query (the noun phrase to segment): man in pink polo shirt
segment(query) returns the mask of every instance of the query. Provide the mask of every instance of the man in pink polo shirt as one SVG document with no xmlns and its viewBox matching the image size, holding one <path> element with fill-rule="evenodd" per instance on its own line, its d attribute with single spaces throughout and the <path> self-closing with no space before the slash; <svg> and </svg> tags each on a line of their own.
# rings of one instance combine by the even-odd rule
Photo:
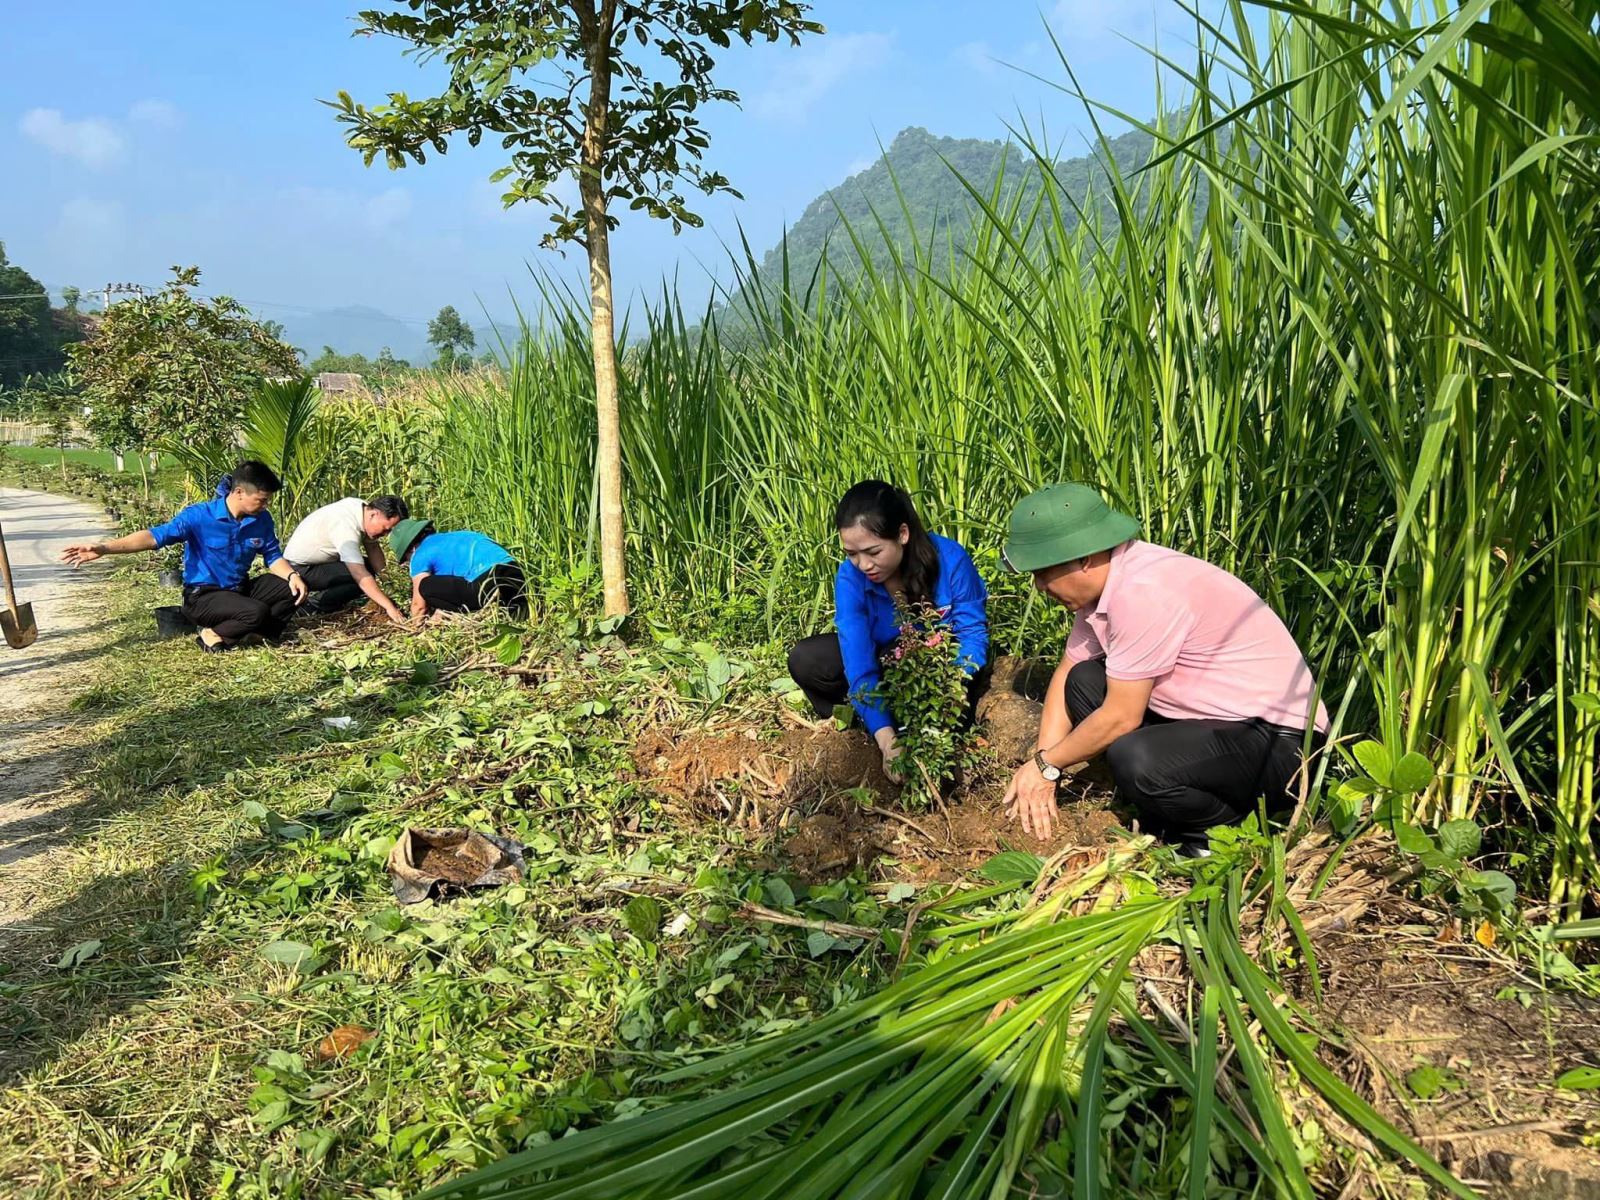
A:
<svg viewBox="0 0 1600 1200">
<path fill-rule="evenodd" d="M 1003 559 L 1010 570 L 1031 572 L 1036 588 L 1074 611 L 1076 617 L 1046 699 L 1034 756 L 1017 770 L 1006 795 L 1007 805 L 1029 833 L 1048 837 L 1056 811 L 1055 788 L 1064 768 L 1103 753 L 1118 791 L 1139 813 L 1141 826 L 1195 855 L 1205 853 L 1208 827 L 1241 821 L 1264 796 L 1269 814 L 1290 808 L 1309 728 L 1321 735 L 1329 723 L 1309 667 L 1283 622 L 1251 588 L 1230 573 L 1194 557 L 1138 540 L 1138 522 L 1108 507 L 1093 488 L 1071 483 L 1051 486 L 1024 498 L 1013 510 Z"/>
</svg>

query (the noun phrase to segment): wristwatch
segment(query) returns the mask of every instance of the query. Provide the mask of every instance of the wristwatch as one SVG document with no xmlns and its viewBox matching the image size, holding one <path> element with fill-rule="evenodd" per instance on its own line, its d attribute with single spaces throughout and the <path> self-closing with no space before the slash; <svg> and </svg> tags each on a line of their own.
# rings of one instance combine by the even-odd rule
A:
<svg viewBox="0 0 1600 1200">
<path fill-rule="evenodd" d="M 1033 757 L 1034 764 L 1044 779 L 1050 782 L 1058 782 L 1062 775 L 1062 768 L 1048 762 L 1044 757 L 1042 751 L 1036 751 Z"/>
</svg>

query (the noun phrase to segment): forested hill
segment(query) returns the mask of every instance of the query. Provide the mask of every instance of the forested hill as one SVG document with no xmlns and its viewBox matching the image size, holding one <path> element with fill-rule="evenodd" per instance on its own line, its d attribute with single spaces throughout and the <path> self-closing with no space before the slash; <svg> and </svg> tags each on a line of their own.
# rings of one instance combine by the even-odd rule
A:
<svg viewBox="0 0 1600 1200">
<path fill-rule="evenodd" d="M 854 175 L 810 203 L 787 233 L 790 278 L 803 289 L 827 246 L 832 269 L 846 269 L 857 260 L 843 223 L 855 230 L 876 267 L 891 263 L 890 250 L 879 222 L 896 248 L 908 252 L 913 238 L 934 248 L 937 262 L 945 258 L 951 234 L 959 247 L 977 205 L 956 174 L 987 194 L 1002 169 L 1006 176 L 1006 193 L 1037 180 L 1037 159 L 1022 147 L 1007 141 L 937 137 L 919 126 L 900 131 L 886 151 L 871 167 Z M 1089 154 L 1058 160 L 1054 171 L 1066 194 L 1081 202 L 1091 189 L 1105 180 L 1103 157 Z M 1154 139 L 1137 129 L 1110 140 L 1109 151 L 1124 174 L 1147 162 Z M 782 242 L 766 253 L 759 269 L 764 281 L 776 284 L 782 276 Z"/>
</svg>

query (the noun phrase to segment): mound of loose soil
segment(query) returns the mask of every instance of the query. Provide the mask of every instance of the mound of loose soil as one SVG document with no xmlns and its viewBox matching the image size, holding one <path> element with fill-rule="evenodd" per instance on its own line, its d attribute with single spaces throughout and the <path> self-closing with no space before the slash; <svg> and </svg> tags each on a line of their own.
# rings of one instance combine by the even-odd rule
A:
<svg viewBox="0 0 1600 1200">
<path fill-rule="evenodd" d="M 1085 775 L 1064 790 L 1059 822 L 1048 839 L 1032 838 L 1004 814 L 1000 802 L 1013 765 L 1028 754 L 1036 737 L 1040 704 L 1029 695 L 1042 693 L 1050 665 L 1003 657 L 996 665 L 995 681 L 980 707 L 981 730 L 991 760 L 959 782 L 943 807 L 927 813 L 900 809 L 901 788 L 884 777 L 879 750 L 862 731 L 829 728 L 792 730 L 765 740 L 746 727 L 713 732 L 650 729 L 635 742 L 631 755 L 637 777 L 663 796 L 767 830 L 780 823 L 785 827 L 804 811 L 784 850 L 797 872 L 811 880 L 836 877 L 884 855 L 900 860 L 903 873 L 919 879 L 951 879 L 1005 848 L 1025 849 L 1045 857 L 1066 846 L 1096 846 L 1108 840 L 1120 824 L 1108 807 L 1108 792 L 1088 786 Z M 880 807 L 864 809 L 848 792 L 864 788 L 879 799 Z"/>
<path fill-rule="evenodd" d="M 979 702 L 977 712 L 983 735 L 998 761 L 1004 764 L 1018 764 L 1030 754 L 1037 736 L 1044 692 L 1052 671 L 1050 665 L 1042 660 L 1026 660 L 1010 656 L 1003 656 L 995 662 L 989 689 Z"/>
</svg>

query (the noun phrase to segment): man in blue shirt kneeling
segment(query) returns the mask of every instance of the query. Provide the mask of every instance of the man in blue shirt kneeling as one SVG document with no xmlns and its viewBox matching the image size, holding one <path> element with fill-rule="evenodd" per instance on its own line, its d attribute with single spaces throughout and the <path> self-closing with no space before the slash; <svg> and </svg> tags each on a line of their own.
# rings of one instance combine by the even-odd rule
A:
<svg viewBox="0 0 1600 1200">
<path fill-rule="evenodd" d="M 183 618 L 200 627 L 197 644 L 211 653 L 228 649 L 252 633 L 271 639 L 281 635 L 296 607 L 309 594 L 305 581 L 282 554 L 268 506 L 282 483 L 265 463 L 243 461 L 218 485 L 216 498 L 184 507 L 170 522 L 107 542 L 72 545 L 63 550 L 63 560 L 75 566 L 109 555 L 147 551 L 181 542 L 184 546 Z M 270 574 L 249 577 L 249 568 L 259 554 Z"/>
</svg>

